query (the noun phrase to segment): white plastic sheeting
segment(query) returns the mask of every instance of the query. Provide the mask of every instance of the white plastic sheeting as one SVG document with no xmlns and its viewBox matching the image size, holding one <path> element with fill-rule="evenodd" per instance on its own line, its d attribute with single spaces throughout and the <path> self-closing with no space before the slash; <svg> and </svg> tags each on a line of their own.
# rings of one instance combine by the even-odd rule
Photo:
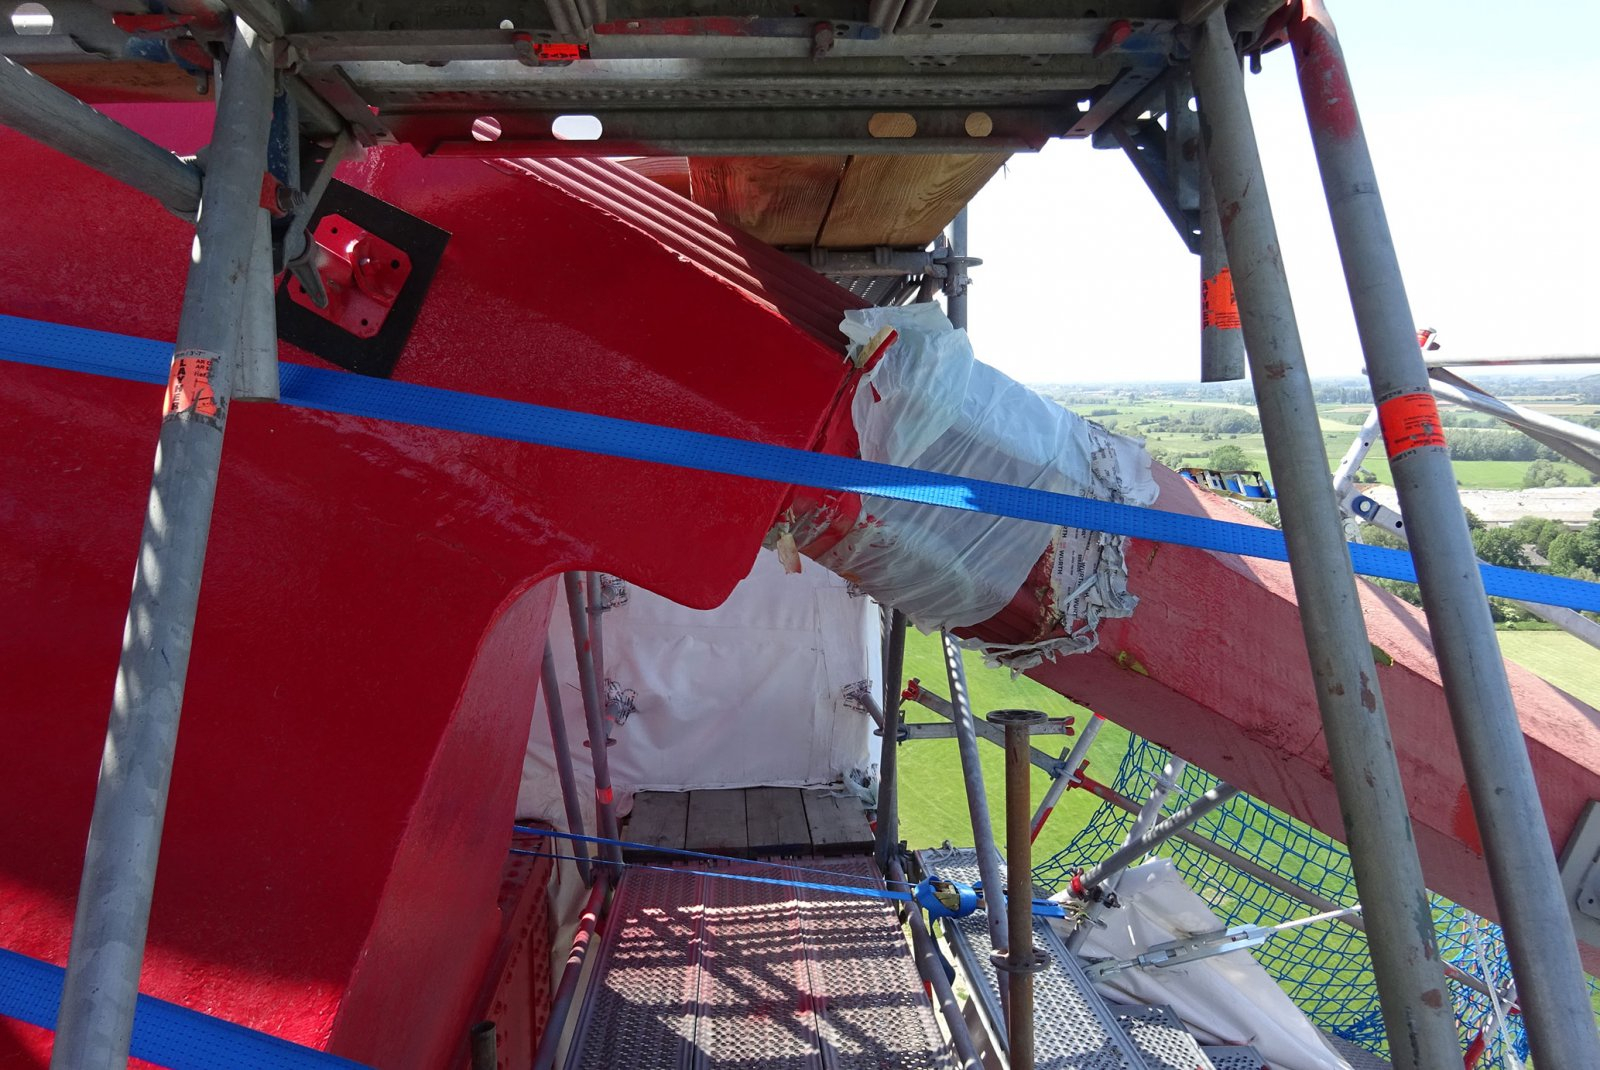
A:
<svg viewBox="0 0 1600 1070">
<path fill-rule="evenodd" d="M 1274 1070 L 1349 1070 L 1349 1064 L 1331 1049 L 1314 1026 L 1247 951 L 1237 951 L 1168 967 L 1135 967 L 1106 976 L 1097 986 L 1114 1001 L 1169 1005 L 1203 1044 L 1252 1045 Z M 1106 928 L 1092 928 L 1079 951 L 1088 958 L 1130 959 L 1155 945 L 1227 927 L 1183 881 L 1169 859 L 1158 859 L 1124 872 L 1116 890 L 1123 907 L 1098 913 Z"/>
<path fill-rule="evenodd" d="M 875 763 L 878 742 L 870 717 L 847 698 L 847 690 L 862 681 L 881 694 L 879 611 L 871 599 L 849 589 L 845 581 L 817 567 L 787 575 L 773 553 L 762 550 L 748 576 L 721 607 L 707 612 L 688 609 L 629 584 L 626 603 L 603 613 L 604 669 L 635 710 L 614 730 L 609 765 L 620 812 L 626 812 L 634 791 L 773 785 L 828 784 Z M 558 594 L 550 629 L 568 734 L 591 834 L 593 782 L 582 701 L 564 597 Z M 567 827 L 542 697 L 531 726 L 518 801 L 518 815 Z"/>
<path fill-rule="evenodd" d="M 854 397 L 852 415 L 865 459 L 1054 492 L 1141 504 L 1154 502 L 1157 490 L 1149 474 L 1149 456 L 1137 442 L 1111 433 L 1080 418 L 976 359 L 966 333 L 953 327 L 936 305 L 922 304 L 899 308 L 875 308 L 848 312 L 842 328 L 856 346 L 867 346 L 888 326 L 899 336 L 879 363 L 863 376 Z M 1067 636 L 1027 647 L 986 650 L 990 657 L 1020 670 L 1059 653 L 1093 649 L 1099 619 L 1129 615 L 1138 600 L 1127 591 L 1121 537 L 868 496 L 854 529 L 817 559 L 827 568 L 857 582 L 880 601 L 900 609 L 923 631 L 976 624 L 994 615 L 1015 596 L 1040 558 L 1050 550 L 1055 560 L 1054 592 Z"/>
</svg>

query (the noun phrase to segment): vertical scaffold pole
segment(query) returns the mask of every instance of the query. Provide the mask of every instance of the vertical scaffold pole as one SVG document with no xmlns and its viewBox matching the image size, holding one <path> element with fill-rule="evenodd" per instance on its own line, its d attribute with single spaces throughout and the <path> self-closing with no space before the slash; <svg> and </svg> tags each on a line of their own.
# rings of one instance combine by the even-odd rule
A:
<svg viewBox="0 0 1600 1070">
<path fill-rule="evenodd" d="M 269 55 L 246 24 L 237 21 L 223 79 L 166 400 L 88 840 L 51 1065 L 56 1070 L 113 1070 L 127 1063 L 159 848 L 239 340 L 247 282 L 263 282 L 248 271 L 254 248 L 273 90 Z"/>
<path fill-rule="evenodd" d="M 541 687 L 569 832 L 582 836 L 586 831 L 580 795 L 576 779 L 563 709 L 559 693 L 559 681 L 555 666 L 553 647 L 547 638 L 541 661 Z M 578 859 L 576 864 L 580 877 L 586 885 L 593 883 L 593 873 L 589 860 L 588 845 L 581 841 L 571 841 L 567 847 Z"/>
<path fill-rule="evenodd" d="M 1290 23 L 1303 100 L 1370 380 L 1433 641 L 1534 1056 L 1541 1070 L 1600 1066 L 1600 1041 L 1572 926 L 1526 746 L 1519 724 L 1423 359 L 1371 159 L 1335 29 L 1320 0 L 1304 0 L 1301 16 Z"/>
<path fill-rule="evenodd" d="M 1236 53 L 1220 7 L 1195 32 L 1192 71 L 1199 98 L 1202 134 L 1238 301 L 1253 385 L 1276 481 L 1291 570 L 1354 872 L 1365 913 L 1369 943 L 1394 1065 L 1400 1070 L 1444 1070 L 1461 1062 L 1454 1023 L 1388 722 L 1328 474 L 1327 460 Z"/>
<path fill-rule="evenodd" d="M 606 610 L 603 598 L 603 587 L 599 573 L 591 570 L 585 573 L 586 609 L 588 615 L 590 641 L 596 678 L 603 710 L 610 714 L 610 700 L 608 680 L 605 667 L 603 614 Z"/>
<path fill-rule="evenodd" d="M 608 739 L 592 652 L 584 592 L 584 582 L 579 573 L 567 571 L 563 578 L 586 718 L 594 777 L 597 835 L 613 841 L 619 838 L 607 751 Z M 621 848 L 612 843 L 600 846 L 599 856 L 615 864 L 622 863 Z"/>
<path fill-rule="evenodd" d="M 953 720 L 961 760 L 979 870 L 986 889 L 1001 889 L 1000 858 L 994 839 L 974 721 L 960 648 L 951 634 L 944 630 L 941 640 L 954 716 Z M 967 281 L 965 261 L 968 251 L 968 210 L 963 207 L 952 223 L 950 233 L 950 272 L 945 281 L 947 313 L 952 325 L 963 330 L 967 328 Z M 1006 953 L 1008 946 L 1006 914 L 1001 909 L 986 910 L 992 946 L 997 953 Z"/>
<path fill-rule="evenodd" d="M 1010 944 L 1001 971 L 1006 975 L 1009 994 L 1007 1061 L 1008 1070 L 1034 1070 L 1034 993 L 1033 974 L 1040 966 L 1033 947 L 1032 837 L 1029 806 L 1031 798 L 1031 757 L 1030 730 L 1048 720 L 1042 711 L 1022 709 L 991 711 L 986 720 L 1003 728 L 1005 734 L 1007 891 L 1007 913 Z M 995 899 L 986 896 L 989 911 L 995 911 Z"/>
<path fill-rule="evenodd" d="M 891 615 L 886 655 L 883 668 L 884 688 L 882 726 L 875 854 L 879 865 L 887 868 L 896 851 L 898 842 L 898 782 L 897 759 L 900 728 L 906 630 L 906 617 L 902 611 L 894 610 Z"/>
<path fill-rule="evenodd" d="M 1246 377 L 1246 358 L 1232 275 L 1229 265 L 1216 202 L 1215 188 L 1211 180 L 1203 146 L 1198 149 L 1199 183 L 1201 298 L 1201 382 L 1238 381 Z"/>
<path fill-rule="evenodd" d="M 964 260 L 968 250 L 968 209 L 964 206 L 951 223 L 950 232 L 950 270 L 945 282 L 947 315 L 954 327 L 965 330 L 967 326 L 967 289 L 969 281 Z"/>
</svg>

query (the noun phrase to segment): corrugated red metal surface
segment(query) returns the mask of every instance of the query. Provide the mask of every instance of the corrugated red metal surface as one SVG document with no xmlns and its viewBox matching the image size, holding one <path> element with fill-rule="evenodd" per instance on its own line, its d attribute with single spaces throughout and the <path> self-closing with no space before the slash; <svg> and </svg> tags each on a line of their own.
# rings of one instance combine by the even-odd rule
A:
<svg viewBox="0 0 1600 1070">
<path fill-rule="evenodd" d="M 798 261 L 735 229 L 722 224 L 711 211 L 675 195 L 644 176 L 611 161 L 575 159 L 518 159 L 491 161 L 497 166 L 521 171 L 612 211 L 685 259 L 738 287 L 825 345 L 842 349 L 844 339 L 837 329 L 844 309 L 865 307 L 865 303 L 808 268 L 797 272 Z"/>
</svg>

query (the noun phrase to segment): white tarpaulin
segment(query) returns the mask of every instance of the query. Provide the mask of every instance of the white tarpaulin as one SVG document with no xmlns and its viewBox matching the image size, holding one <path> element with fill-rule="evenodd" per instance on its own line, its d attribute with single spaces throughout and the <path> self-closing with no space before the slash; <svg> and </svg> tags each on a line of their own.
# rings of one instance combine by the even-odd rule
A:
<svg viewBox="0 0 1600 1070">
<path fill-rule="evenodd" d="M 614 730 L 609 766 L 622 813 L 630 793 L 640 790 L 827 784 L 876 763 L 877 743 L 870 717 L 846 696 L 853 686 L 864 683 L 881 693 L 879 612 L 875 603 L 820 566 L 787 575 L 773 552 L 763 550 L 750 573 L 723 605 L 712 611 L 690 610 L 630 584 L 624 602 L 603 614 L 604 667 L 618 697 L 633 710 Z M 584 715 L 565 600 L 558 593 L 550 629 L 568 735 L 586 809 L 592 806 L 592 779 Z M 545 712 L 541 699 L 531 727 L 518 802 L 518 815 L 566 827 Z"/>
<path fill-rule="evenodd" d="M 1248 952 L 1242 950 L 1172 966 L 1131 968 L 1107 975 L 1097 986 L 1113 1001 L 1169 1005 L 1204 1044 L 1252 1045 L 1274 1070 L 1349 1070 L 1349 1064 L 1325 1044 L 1320 1033 Z M 1086 958 L 1128 960 L 1158 944 L 1219 930 L 1227 927 L 1183 881 L 1169 859 L 1159 859 L 1125 871 L 1115 891 L 1123 906 L 1097 913 L 1107 927 L 1091 929 L 1080 950 Z"/>
</svg>

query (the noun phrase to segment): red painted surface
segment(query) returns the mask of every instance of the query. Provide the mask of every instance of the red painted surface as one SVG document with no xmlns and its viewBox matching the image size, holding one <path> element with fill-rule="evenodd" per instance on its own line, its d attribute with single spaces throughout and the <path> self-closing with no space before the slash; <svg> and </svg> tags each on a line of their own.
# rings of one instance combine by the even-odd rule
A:
<svg viewBox="0 0 1600 1070">
<path fill-rule="evenodd" d="M 486 974 L 486 986 L 473 1005 L 472 1022 L 493 1021 L 496 1026 L 497 1070 L 524 1070 L 531 1065 L 535 1049 L 550 1017 L 552 992 L 551 975 L 555 923 L 549 907 L 548 893 L 554 869 L 551 859 L 508 854 L 504 868 L 498 904 L 501 925 L 497 944 Z M 519 832 L 514 835 L 513 844 L 520 849 L 542 852 L 560 851 L 549 840 Z M 464 1049 L 448 1065 L 464 1070 L 468 1062 Z"/>
<path fill-rule="evenodd" d="M 377 336 L 413 268 L 408 253 L 337 214 L 322 217 L 312 235 L 310 263 L 321 282 L 328 302 L 325 308 L 317 306 L 297 277 L 286 280 L 290 301 L 364 339 Z"/>
<path fill-rule="evenodd" d="M 384 1068 L 434 1067 L 458 1053 L 503 927 L 497 898 L 556 571 L 594 566 L 694 606 L 715 606 L 746 572 L 786 488 L 272 405 L 241 405 L 230 420 L 141 987 L 148 993 Z M 838 336 L 827 337 L 815 277 L 803 266 L 749 256 L 702 211 L 622 169 L 591 163 L 575 174 L 422 159 L 400 148 L 349 171 L 350 179 L 454 233 L 396 378 L 796 446 L 811 444 L 843 378 Z M 63 963 L 155 441 L 160 388 L 7 365 L 0 377 L 0 433 L 6 472 L 0 499 L 0 659 L 6 746 L 0 749 L 0 944 Z M 148 201 L 7 131 L 0 131 L 0 187 L 19 205 L 0 253 L 0 312 L 159 338 L 172 338 L 193 231 Z M 0 1021 L 0 1067 L 41 1067 L 47 1035 Z M 205 136 L 161 114 L 178 146 Z"/>
<path fill-rule="evenodd" d="M 1297 5 L 1298 12 L 1289 18 L 1288 30 L 1294 52 L 1304 105 L 1314 134 L 1330 134 L 1340 140 L 1348 139 L 1359 131 L 1359 118 L 1345 63 L 1331 21 L 1322 5 L 1315 0 Z"/>
<path fill-rule="evenodd" d="M 1342 840 L 1343 828 L 1288 565 L 1130 539 L 1127 551 L 1130 587 L 1142 602 L 1131 618 L 1103 622 L 1098 650 L 1031 669 L 1027 675 Z M 1370 641 L 1394 662 L 1378 665 L 1376 681 L 1388 711 L 1419 852 L 1430 888 L 1492 918 L 1497 914 L 1483 861 L 1435 660 L 1421 612 L 1363 581 L 1358 586 Z M 1522 669 L 1506 666 L 1539 784 L 1553 848 L 1565 844 L 1586 801 L 1600 795 L 1600 714 Z M 1160 508 L 1243 523 L 1241 510 L 1159 468 Z M 1016 642 L 1038 632 L 1039 603 L 1027 586 L 1010 608 L 969 632 L 991 641 Z"/>
</svg>

